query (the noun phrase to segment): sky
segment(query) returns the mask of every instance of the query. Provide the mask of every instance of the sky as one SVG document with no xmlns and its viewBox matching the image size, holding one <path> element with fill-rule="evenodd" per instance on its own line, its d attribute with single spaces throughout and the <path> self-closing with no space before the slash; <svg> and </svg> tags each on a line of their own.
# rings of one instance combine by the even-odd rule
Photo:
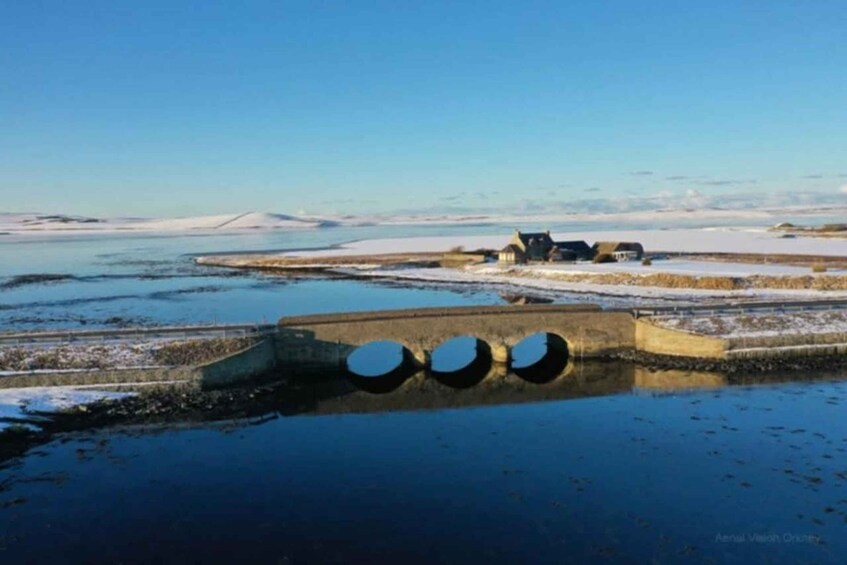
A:
<svg viewBox="0 0 847 565">
<path fill-rule="evenodd" d="M 683 1 L 427 2 L 216 1 L 0 1 L 0 212 L 58 212 L 106 216 L 169 216 L 226 213 L 251 210 L 295 214 L 360 214 L 428 211 L 614 209 L 660 206 L 760 205 L 764 203 L 847 202 L 847 1 Z"/>
</svg>

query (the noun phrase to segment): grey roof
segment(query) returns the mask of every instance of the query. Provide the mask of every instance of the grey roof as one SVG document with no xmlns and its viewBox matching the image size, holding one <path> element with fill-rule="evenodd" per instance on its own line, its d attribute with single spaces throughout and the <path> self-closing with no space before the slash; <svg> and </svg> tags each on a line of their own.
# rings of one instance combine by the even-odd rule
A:
<svg viewBox="0 0 847 565">
<path fill-rule="evenodd" d="M 573 251 L 580 252 L 587 252 L 591 250 L 591 247 L 584 241 L 577 241 L 573 241 L 555 242 L 555 245 L 559 248 L 563 250 Z"/>
<path fill-rule="evenodd" d="M 549 232 L 527 233 L 518 232 L 519 237 L 525 246 L 529 244 L 530 240 L 534 239 L 540 242 L 545 244 L 552 245 L 553 243 L 552 239 L 549 234 Z"/>
<path fill-rule="evenodd" d="M 594 248 L 599 254 L 608 253 L 612 253 L 618 251 L 630 251 L 643 252 L 643 247 L 640 243 L 634 242 L 608 241 L 599 242 L 599 241 L 594 244 Z"/>
</svg>

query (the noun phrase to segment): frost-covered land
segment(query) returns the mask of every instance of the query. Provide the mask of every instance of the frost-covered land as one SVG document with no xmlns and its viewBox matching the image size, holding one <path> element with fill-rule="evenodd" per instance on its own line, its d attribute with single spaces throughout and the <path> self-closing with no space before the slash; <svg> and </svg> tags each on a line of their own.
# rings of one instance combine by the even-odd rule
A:
<svg viewBox="0 0 847 565">
<path fill-rule="evenodd" d="M 698 334 L 728 338 L 761 337 L 769 337 L 785 335 L 807 335 L 829 333 L 847 333 L 847 311 L 842 310 L 827 311 L 793 312 L 789 315 L 769 312 L 753 312 L 741 314 L 733 313 L 710 315 L 679 316 L 654 318 L 654 322 L 664 327 Z"/>
<path fill-rule="evenodd" d="M 847 213 L 847 208 L 839 206 L 799 206 L 752 209 L 706 207 L 697 209 L 677 208 L 615 212 L 577 212 L 519 213 L 486 212 L 476 213 L 429 213 L 344 215 L 321 212 L 292 214 L 249 211 L 203 216 L 193 216 L 170 218 L 148 218 L 126 217 L 101 218 L 57 213 L 0 213 L 0 234 L 101 233 L 142 232 L 172 233 L 187 232 L 213 233 L 252 230 L 279 230 L 329 228 L 343 226 L 440 226 L 519 225 L 536 224 L 548 226 L 574 224 L 623 225 L 746 224 L 771 225 L 787 220 L 813 222 L 842 217 Z"/>
<path fill-rule="evenodd" d="M 104 400 L 115 400 L 130 397 L 137 393 L 105 390 L 103 384 L 95 387 L 88 386 L 60 387 L 34 387 L 10 389 L 0 389 L 0 433 L 11 428 L 20 427 L 31 429 L 37 429 L 39 422 L 43 421 L 45 415 L 73 409 Z"/>
<path fill-rule="evenodd" d="M 804 237 L 787 238 L 781 233 L 770 230 L 766 227 L 725 227 L 721 228 L 690 228 L 603 230 L 555 231 L 550 235 L 555 241 L 584 240 L 590 243 L 597 241 L 639 241 L 648 253 L 672 252 L 677 253 L 723 253 L 774 254 L 847 257 L 847 240 Z M 483 248 L 499 250 L 507 244 L 513 233 L 506 227 L 500 235 L 466 235 L 373 239 L 351 242 L 335 248 L 312 251 L 306 250 L 282 254 L 286 256 L 315 258 L 327 256 L 359 255 L 399 253 L 444 252 L 458 246 L 468 250 Z"/>
<path fill-rule="evenodd" d="M 505 285 L 550 293 L 579 293 L 638 298 L 689 300 L 736 298 L 786 300 L 847 297 L 847 273 L 838 259 L 847 257 L 847 241 L 796 237 L 789 238 L 765 228 L 713 228 L 709 229 L 688 229 L 556 232 L 552 235 L 554 240 L 619 241 L 639 241 L 654 260 L 649 266 L 636 261 L 596 264 L 588 262 L 505 265 L 492 262 L 461 267 L 423 267 L 418 264 L 424 253 L 434 254 L 457 248 L 499 250 L 509 241 L 509 234 L 490 236 L 462 235 L 361 240 L 329 249 L 263 254 L 200 257 L 199 264 L 251 268 L 300 268 L 307 265 L 364 277 L 431 283 Z M 687 254 L 707 254 L 711 257 L 678 259 L 665 255 Z M 809 264 L 817 260 L 827 263 L 824 269 L 813 271 Z M 404 253 L 410 258 L 409 265 L 401 265 L 395 258 Z M 383 261 L 382 266 L 374 266 L 372 258 Z"/>
<path fill-rule="evenodd" d="M 507 286 L 528 291 L 540 291 L 548 293 L 578 293 L 656 300 L 676 300 L 685 302 L 716 301 L 731 299 L 791 301 L 795 300 L 836 299 L 847 298 L 847 290 L 819 290 L 812 288 L 770 288 L 766 286 L 758 288 L 722 288 L 722 283 L 712 288 L 685 287 L 686 284 L 697 285 L 696 279 L 668 279 L 672 285 L 651 284 L 652 280 L 646 277 L 656 276 L 662 280 L 661 267 L 635 279 L 614 274 L 574 272 L 516 267 L 500 268 L 495 266 L 478 268 L 472 266 L 461 269 L 439 268 L 435 269 L 357 270 L 357 276 L 423 282 L 448 284 L 453 283 L 497 285 Z M 700 283 L 706 286 L 713 280 L 709 278 Z"/>
<path fill-rule="evenodd" d="M 212 338 L 185 340 L 160 338 L 148 340 L 56 344 L 52 345 L 0 346 L 0 380 L 4 374 L 31 372 L 106 370 L 184 366 L 201 364 L 231 354 L 253 344 L 254 340 L 249 337 L 234 338 Z"/>
<path fill-rule="evenodd" d="M 338 222 L 325 218 L 266 213 L 249 212 L 242 213 L 192 217 L 157 219 L 133 218 L 100 218 L 55 214 L 0 214 L 0 232 L 16 234 L 83 233 L 157 232 L 174 233 L 172 232 L 199 231 L 204 232 L 267 229 L 295 229 L 329 227 L 336 226 Z"/>
</svg>

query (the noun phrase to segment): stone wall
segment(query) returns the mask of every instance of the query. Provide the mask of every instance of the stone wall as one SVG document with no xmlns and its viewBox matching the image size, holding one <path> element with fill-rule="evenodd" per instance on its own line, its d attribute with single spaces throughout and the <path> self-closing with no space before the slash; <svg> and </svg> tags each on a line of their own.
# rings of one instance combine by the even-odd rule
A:
<svg viewBox="0 0 847 565">
<path fill-rule="evenodd" d="M 173 368 L 148 368 L 109 370 L 66 371 L 29 373 L 24 373 L 0 377 L 0 388 L 13 388 L 47 386 L 63 386 L 136 383 L 171 382 L 195 385 L 199 382 L 199 374 L 194 367 L 175 367 Z"/>
<path fill-rule="evenodd" d="M 253 380 L 269 373 L 277 366 L 276 347 L 275 341 L 271 336 L 256 344 L 226 357 L 197 367 L 200 384 L 203 388 L 215 388 L 243 382 Z"/>
<path fill-rule="evenodd" d="M 61 371 L 52 372 L 24 373 L 0 377 L 0 388 L 13 388 L 43 386 L 72 386 L 106 384 L 143 384 L 147 386 L 152 383 L 179 384 L 209 388 L 220 387 L 252 380 L 268 374 L 276 367 L 276 346 L 273 338 L 269 337 L 256 344 L 233 354 L 199 366 L 138 368 L 113 370 Z"/>
<path fill-rule="evenodd" d="M 647 319 L 641 318 L 635 321 L 635 345 L 637 350 L 655 354 L 688 357 L 716 359 L 725 359 L 728 346 L 726 341 L 719 338 L 694 334 L 660 327 L 652 323 Z"/>
</svg>

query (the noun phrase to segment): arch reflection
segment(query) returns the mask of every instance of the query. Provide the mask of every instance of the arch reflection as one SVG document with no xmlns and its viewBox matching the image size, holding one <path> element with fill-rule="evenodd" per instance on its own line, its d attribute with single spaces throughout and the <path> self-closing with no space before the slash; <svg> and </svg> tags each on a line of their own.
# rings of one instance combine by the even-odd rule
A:
<svg viewBox="0 0 847 565">
<path fill-rule="evenodd" d="M 536 333 L 519 342 L 512 350 L 512 361 L 510 367 L 515 374 L 526 381 L 538 384 L 551 382 L 565 372 L 569 362 L 569 350 L 567 342 L 561 336 L 551 333 Z"/>
</svg>

